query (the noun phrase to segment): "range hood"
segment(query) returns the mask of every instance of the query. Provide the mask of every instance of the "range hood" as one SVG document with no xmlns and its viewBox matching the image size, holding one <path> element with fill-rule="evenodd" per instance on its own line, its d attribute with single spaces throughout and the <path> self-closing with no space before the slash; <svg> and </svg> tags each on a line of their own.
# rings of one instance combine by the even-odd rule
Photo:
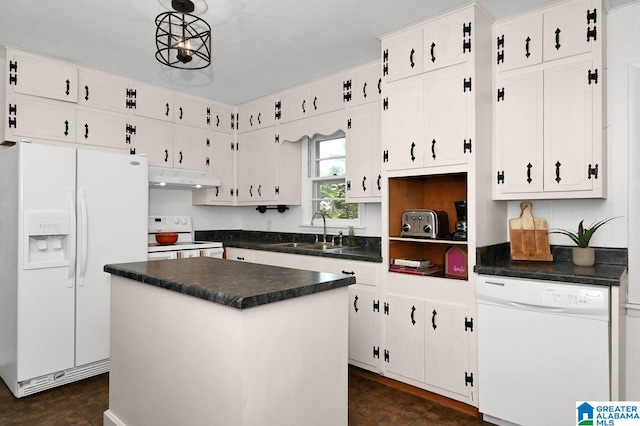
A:
<svg viewBox="0 0 640 426">
<path fill-rule="evenodd" d="M 216 176 L 210 173 L 204 172 L 185 170 L 154 167 L 149 167 L 149 184 L 150 188 L 183 189 L 191 190 L 212 188 L 220 185 L 220 179 Z"/>
</svg>

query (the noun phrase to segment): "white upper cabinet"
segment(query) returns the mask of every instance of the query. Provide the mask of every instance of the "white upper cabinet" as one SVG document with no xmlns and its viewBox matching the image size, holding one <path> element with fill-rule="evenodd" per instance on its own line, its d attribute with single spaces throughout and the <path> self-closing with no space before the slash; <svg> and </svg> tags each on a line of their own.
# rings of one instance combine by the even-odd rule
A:
<svg viewBox="0 0 640 426">
<path fill-rule="evenodd" d="M 426 74 L 424 82 L 424 141 L 426 145 L 424 151 L 424 166 L 435 166 L 463 164 L 468 161 L 468 154 L 472 152 L 473 146 L 473 139 L 469 131 L 469 106 L 473 100 L 473 82 L 468 64 L 461 64 L 454 67 Z"/>
<path fill-rule="evenodd" d="M 190 170 L 209 171 L 210 163 L 209 152 L 211 144 L 210 134 L 208 130 L 178 125 L 174 127 L 174 140 L 173 149 L 174 153 L 173 166 L 175 168 Z"/>
<path fill-rule="evenodd" d="M 301 205 L 301 166 L 302 162 L 301 153 L 301 143 L 283 140 L 276 134 L 277 177 L 276 196 L 276 200 L 278 204 L 289 205 Z"/>
<path fill-rule="evenodd" d="M 173 118 L 174 122 L 183 125 L 205 129 L 208 129 L 210 125 L 212 116 L 212 111 L 209 100 L 180 93 L 175 93 L 174 100 L 175 109 Z"/>
<path fill-rule="evenodd" d="M 124 114 L 128 114 L 127 103 L 127 90 L 130 84 L 129 80 L 119 76 L 82 67 L 80 71 L 78 104 L 82 106 L 90 107 Z"/>
<path fill-rule="evenodd" d="M 276 201 L 277 161 L 277 148 L 275 128 L 271 127 L 244 133 L 238 135 L 236 158 L 237 170 L 236 201 L 241 204 L 248 205 L 262 205 Z"/>
<path fill-rule="evenodd" d="M 502 194 L 532 192 L 538 192 L 543 190 L 544 151 L 543 146 L 544 139 L 543 110 L 544 103 L 543 96 L 543 71 L 526 71 L 506 77 L 502 77 L 497 80 L 497 99 L 495 107 L 496 121 L 498 125 L 495 132 L 496 144 L 497 179 L 502 183 L 496 186 Z"/>
<path fill-rule="evenodd" d="M 114 148 L 126 150 L 130 148 L 126 138 L 128 119 L 126 115 L 93 109 L 85 108 L 78 108 L 77 113 L 77 118 L 76 143 L 109 148 Z"/>
<path fill-rule="evenodd" d="M 7 92 L 10 92 L 75 103 L 78 99 L 78 66 L 41 56 L 6 48 L 6 76 Z"/>
<path fill-rule="evenodd" d="M 400 79 L 419 74 L 423 72 L 423 30 L 421 26 L 386 37 L 382 41 L 382 59 L 383 77 L 387 83 Z"/>
<path fill-rule="evenodd" d="M 355 106 L 367 103 L 379 101 L 381 97 L 382 87 L 381 88 L 382 77 L 379 61 L 371 64 L 351 70 L 347 75 L 343 84 L 343 100 L 346 105 L 351 106 Z"/>
<path fill-rule="evenodd" d="M 344 108 L 344 100 L 343 95 L 344 93 L 343 86 L 345 79 L 345 75 L 337 75 L 316 82 L 311 84 L 309 90 L 309 106 L 311 115 L 318 115 Z"/>
<path fill-rule="evenodd" d="M 283 93 L 279 95 L 280 110 L 279 108 L 280 115 L 279 122 L 284 123 L 308 117 L 311 115 L 311 108 L 309 100 L 310 88 L 307 84 L 306 86 L 302 86 Z"/>
<path fill-rule="evenodd" d="M 426 72 L 464 62 L 476 46 L 474 46 L 473 37 L 473 9 L 465 9 L 437 19 L 425 24 L 423 28 L 424 46 L 424 63 L 423 70 Z"/>
<path fill-rule="evenodd" d="M 275 116 L 276 100 L 274 96 L 269 96 L 244 104 L 238 107 L 237 118 L 238 126 L 237 127 L 238 132 L 245 132 L 259 129 L 275 125 Z"/>
<path fill-rule="evenodd" d="M 371 103 L 352 108 L 348 111 L 348 121 L 346 135 L 346 147 L 347 151 L 346 164 L 346 176 L 347 188 L 346 197 L 349 202 L 380 202 L 382 185 L 381 168 L 382 161 L 381 138 L 381 109 L 379 104 Z"/>
<path fill-rule="evenodd" d="M 14 95 L 7 98 L 7 120 L 4 127 L 5 131 L 4 140 L 16 141 L 21 138 L 68 142 L 76 142 L 76 109 L 75 105 L 27 96 Z"/>
<path fill-rule="evenodd" d="M 211 103 L 211 121 L 210 128 L 212 131 L 228 133 L 233 133 L 235 129 L 235 109 L 230 106 L 217 103 Z"/>
<path fill-rule="evenodd" d="M 232 205 L 234 200 L 235 182 L 235 147 L 234 136 L 231 134 L 215 132 L 211 132 L 211 146 L 208 154 L 211 164 L 211 172 L 220 179 L 220 186 L 213 188 L 194 191 L 192 195 L 192 200 L 194 205 Z"/>
<path fill-rule="evenodd" d="M 586 0 L 575 0 L 553 8 L 543 14 L 543 60 L 547 61 L 590 52 L 598 39 L 604 36 L 601 23 L 605 17 L 602 7 L 595 6 L 600 1 Z"/>
<path fill-rule="evenodd" d="M 603 95 L 606 82 L 603 71 L 602 21 L 604 17 L 601 0 L 573 0 L 501 22 L 494 33 L 498 35 L 496 47 L 496 76 L 494 160 L 496 175 L 493 194 L 495 199 L 602 198 L 606 195 L 604 155 L 605 151 Z M 509 35 L 515 33 L 520 40 L 519 56 L 522 57 L 522 37 L 536 27 L 543 27 L 541 60 L 536 51 L 538 42 L 530 45 L 532 56 L 536 55 L 536 62 L 531 64 L 526 62 L 510 63 Z M 500 44 L 504 29 L 504 45 Z"/>
<path fill-rule="evenodd" d="M 169 168 L 173 167 L 173 158 L 174 154 L 173 145 L 173 124 L 145 118 L 136 117 L 129 122 L 128 134 L 131 148 L 135 154 L 146 154 L 148 158 L 149 164 L 151 166 L 165 167 Z"/>
<path fill-rule="evenodd" d="M 129 93 L 129 98 L 133 98 L 132 108 L 135 115 L 166 121 L 173 122 L 174 118 L 174 92 L 163 88 L 142 83 L 136 83 L 134 88 Z"/>
<path fill-rule="evenodd" d="M 504 71 L 538 64 L 542 62 L 542 53 L 543 49 L 542 36 L 542 14 L 527 16 L 522 18 L 496 25 L 494 33 L 496 44 L 496 60 L 497 70 Z"/>
</svg>

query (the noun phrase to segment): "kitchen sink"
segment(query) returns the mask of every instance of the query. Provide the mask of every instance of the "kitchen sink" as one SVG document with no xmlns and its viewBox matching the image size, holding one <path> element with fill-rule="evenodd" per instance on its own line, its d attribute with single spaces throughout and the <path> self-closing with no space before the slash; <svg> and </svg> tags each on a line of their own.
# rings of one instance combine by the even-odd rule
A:
<svg viewBox="0 0 640 426">
<path fill-rule="evenodd" d="M 269 247 L 292 248 L 301 250 L 324 251 L 332 253 L 348 253 L 353 250 L 359 247 L 354 247 L 334 246 L 329 243 L 313 242 L 285 242 L 283 243 L 278 243 L 268 244 Z"/>
</svg>

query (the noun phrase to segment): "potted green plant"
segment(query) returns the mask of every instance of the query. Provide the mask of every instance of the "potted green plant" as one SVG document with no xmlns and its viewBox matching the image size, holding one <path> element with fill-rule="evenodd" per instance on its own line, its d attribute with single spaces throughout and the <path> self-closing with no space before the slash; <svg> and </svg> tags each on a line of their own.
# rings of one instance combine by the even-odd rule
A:
<svg viewBox="0 0 640 426">
<path fill-rule="evenodd" d="M 580 221 L 577 232 L 565 229 L 558 229 L 550 231 L 549 233 L 555 233 L 564 235 L 570 238 L 577 246 L 573 248 L 572 254 L 573 264 L 580 266 L 592 266 L 595 262 L 595 252 L 594 248 L 589 246 L 590 239 L 599 228 L 615 218 L 607 218 L 593 223 L 586 229 L 583 224 L 584 220 Z"/>
</svg>

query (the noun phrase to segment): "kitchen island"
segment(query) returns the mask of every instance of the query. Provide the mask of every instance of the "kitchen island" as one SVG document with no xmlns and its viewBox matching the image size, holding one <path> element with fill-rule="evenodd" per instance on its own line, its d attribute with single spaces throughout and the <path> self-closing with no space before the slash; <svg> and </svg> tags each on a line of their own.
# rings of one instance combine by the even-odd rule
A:
<svg viewBox="0 0 640 426">
<path fill-rule="evenodd" d="M 104 416 L 104 425 L 302 425 L 346 425 L 348 401 L 348 285 L 355 283 L 355 277 L 201 257 L 195 258 L 131 263 L 105 266 L 105 271 L 111 274 L 111 361 L 109 407 Z"/>
</svg>

